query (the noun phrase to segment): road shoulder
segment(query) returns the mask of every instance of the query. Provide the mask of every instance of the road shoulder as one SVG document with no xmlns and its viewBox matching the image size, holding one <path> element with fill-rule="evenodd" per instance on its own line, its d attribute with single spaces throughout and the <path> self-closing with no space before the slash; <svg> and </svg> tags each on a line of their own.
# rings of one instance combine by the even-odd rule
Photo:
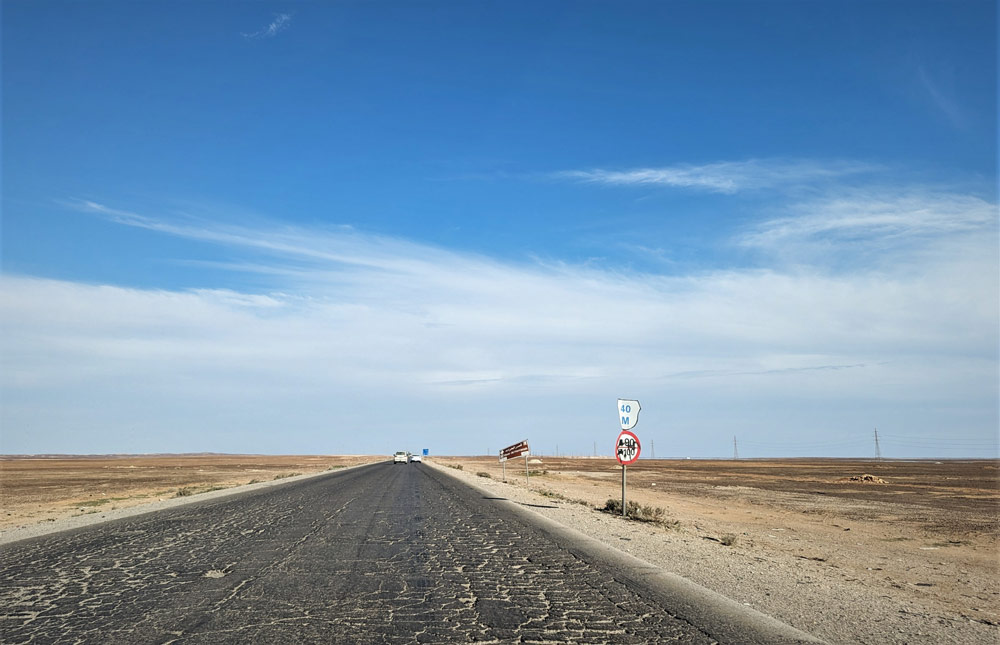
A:
<svg viewBox="0 0 1000 645">
<path fill-rule="evenodd" d="M 822 643 L 820 639 L 769 616 L 607 544 L 593 536 L 536 510 L 545 507 L 554 507 L 543 498 L 521 489 L 490 480 L 481 481 L 462 471 L 431 464 L 434 469 L 472 488 L 546 534 L 556 542 L 588 561 L 616 571 L 616 576 L 642 589 L 657 599 L 662 606 L 670 608 L 671 613 L 724 642 L 760 643 Z"/>
<path fill-rule="evenodd" d="M 679 523 L 659 525 L 625 520 L 596 510 L 597 502 L 621 494 L 614 482 L 568 485 L 558 476 L 532 478 L 530 491 L 525 486 L 523 471 L 505 483 L 493 474 L 475 472 L 482 467 L 474 460 L 466 460 L 464 472 L 446 466 L 463 464 L 463 459 L 451 458 L 434 464 L 456 477 L 490 491 L 494 496 L 510 499 L 541 515 L 593 537 L 613 549 L 634 555 L 662 570 L 671 572 L 829 642 L 897 644 L 937 643 L 994 644 L 1000 639 L 1000 630 L 988 610 L 995 597 L 995 583 L 986 580 L 974 597 L 966 599 L 969 607 L 985 607 L 984 611 L 969 609 L 970 617 L 942 608 L 934 595 L 936 588 L 910 587 L 879 567 L 909 567 L 901 550 L 886 551 L 883 542 L 872 544 L 883 556 L 895 558 L 891 564 L 840 562 L 809 542 L 809 534 L 774 523 L 772 538 L 783 537 L 797 548 L 781 549 L 763 548 L 741 532 L 734 547 L 719 539 L 721 528 L 734 533 L 739 525 L 716 523 L 717 506 L 698 506 L 698 499 L 686 499 Z M 835 544 L 852 554 L 866 538 L 856 525 L 853 532 L 838 527 Z M 960 582 L 981 573 L 963 566 L 950 572 Z M 946 566 L 944 556 L 934 566 Z"/>
<path fill-rule="evenodd" d="M 366 463 L 336 469 L 285 477 L 280 479 L 241 485 L 209 491 L 188 496 L 167 498 L 129 507 L 103 511 L 96 513 L 67 517 L 51 521 L 0 531 L 0 546 L 24 540 L 81 528 L 121 519 L 215 499 L 223 498 L 258 490 L 291 484 L 323 476 L 330 476 L 370 465 Z"/>
</svg>

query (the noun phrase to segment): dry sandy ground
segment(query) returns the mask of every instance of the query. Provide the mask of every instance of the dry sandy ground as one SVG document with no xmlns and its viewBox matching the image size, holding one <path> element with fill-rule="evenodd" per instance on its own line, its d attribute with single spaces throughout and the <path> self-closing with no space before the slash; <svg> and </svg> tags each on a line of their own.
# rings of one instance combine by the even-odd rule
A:
<svg viewBox="0 0 1000 645">
<path fill-rule="evenodd" d="M 421 467 L 463 466 L 446 471 L 527 506 L 580 531 L 823 638 L 838 643 L 999 643 L 1000 639 L 1000 500 L 998 461 L 884 462 L 834 460 L 642 461 L 628 470 L 629 500 L 666 510 L 664 523 L 630 522 L 595 510 L 620 494 L 621 471 L 613 459 L 544 459 L 530 466 L 534 473 L 525 486 L 523 460 L 509 462 L 505 484 L 495 457 L 438 457 Z M 0 459 L 0 535 L 22 526 L 89 520 L 93 515 L 210 490 L 388 459 L 370 456 L 203 456 Z M 849 479 L 867 473 L 885 483 L 856 482 Z"/>
<path fill-rule="evenodd" d="M 215 490 L 388 459 L 374 456 L 270 456 L 248 455 L 165 455 L 161 456 L 65 457 L 22 458 L 0 457 L 0 532 L 44 522 L 54 522 L 75 516 L 95 514 Z"/>
<path fill-rule="evenodd" d="M 434 464 L 463 468 L 448 471 L 603 541 L 829 641 L 843 643 L 1000 643 L 1000 552 L 998 546 L 1000 499 L 998 461 L 884 462 L 834 460 L 642 461 L 628 469 L 628 499 L 664 509 L 667 521 L 659 524 L 629 521 L 594 510 L 621 494 L 621 471 L 613 459 L 541 459 L 526 487 L 524 460 L 509 461 L 505 485 L 496 458 L 437 458 Z M 886 483 L 849 481 L 867 473 Z"/>
</svg>

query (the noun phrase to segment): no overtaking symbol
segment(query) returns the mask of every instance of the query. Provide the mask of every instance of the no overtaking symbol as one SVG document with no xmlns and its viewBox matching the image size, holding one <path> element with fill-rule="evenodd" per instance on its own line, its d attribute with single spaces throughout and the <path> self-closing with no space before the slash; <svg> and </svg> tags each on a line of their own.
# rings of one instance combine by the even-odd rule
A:
<svg viewBox="0 0 1000 645">
<path fill-rule="evenodd" d="M 621 465 L 626 466 L 631 464 L 638 460 L 641 448 L 638 438 L 635 434 L 627 430 L 623 430 L 618 437 L 616 444 L 616 459 Z"/>
</svg>

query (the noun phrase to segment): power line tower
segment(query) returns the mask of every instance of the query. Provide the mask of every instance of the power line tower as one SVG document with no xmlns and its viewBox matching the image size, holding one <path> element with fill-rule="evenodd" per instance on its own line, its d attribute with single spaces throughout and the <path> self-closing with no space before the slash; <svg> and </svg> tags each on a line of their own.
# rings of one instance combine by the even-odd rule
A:
<svg viewBox="0 0 1000 645">
<path fill-rule="evenodd" d="M 734 448 L 733 458 L 734 460 L 738 460 L 739 458 L 737 442 L 737 438 L 734 434 L 733 440 L 733 444 Z"/>
<path fill-rule="evenodd" d="M 880 449 L 878 433 L 876 427 L 874 431 L 874 435 L 875 453 L 876 461 L 880 462 L 882 458 Z"/>
</svg>

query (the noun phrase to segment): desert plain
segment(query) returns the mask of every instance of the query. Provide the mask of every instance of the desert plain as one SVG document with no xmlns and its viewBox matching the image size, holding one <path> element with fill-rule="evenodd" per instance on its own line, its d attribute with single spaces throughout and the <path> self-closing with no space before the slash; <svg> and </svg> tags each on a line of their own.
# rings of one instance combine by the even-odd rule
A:
<svg viewBox="0 0 1000 645">
<path fill-rule="evenodd" d="M 74 516 L 96 514 L 105 511 L 133 507 L 168 498 L 193 496 L 205 492 L 361 464 L 382 459 L 370 456 L 199 455 L 19 456 L 0 456 L 0 532 L 44 522 L 53 522 Z"/>
<path fill-rule="evenodd" d="M 625 520 L 601 510 L 609 499 L 621 498 L 621 468 L 610 458 L 531 457 L 527 462 L 518 458 L 506 464 L 506 483 L 497 457 L 435 457 L 426 464 L 408 464 L 409 468 L 439 467 L 493 494 L 509 498 L 603 541 L 832 642 L 927 643 L 997 643 L 1000 636 L 1000 460 L 852 460 L 830 459 L 737 460 L 641 460 L 628 468 L 628 499 L 646 508 L 656 521 Z M 385 456 L 160 455 L 85 457 L 0 457 L 0 532 L 178 497 L 196 498 L 203 492 L 389 459 Z"/>
</svg>

